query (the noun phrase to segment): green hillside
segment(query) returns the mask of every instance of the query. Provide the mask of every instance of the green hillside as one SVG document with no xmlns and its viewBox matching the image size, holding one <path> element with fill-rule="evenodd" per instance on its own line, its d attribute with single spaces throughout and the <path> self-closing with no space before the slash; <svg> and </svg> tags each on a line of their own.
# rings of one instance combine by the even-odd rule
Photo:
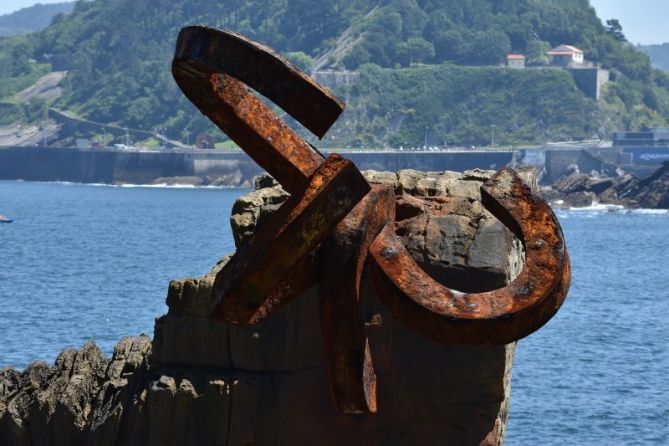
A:
<svg viewBox="0 0 669 446">
<path fill-rule="evenodd" d="M 652 62 L 653 66 L 662 70 L 669 71 L 669 43 L 665 43 L 661 44 L 647 45 L 642 45 L 638 46 L 638 49 L 647 54 L 650 58 Z"/>
<path fill-rule="evenodd" d="M 171 77 L 169 67 L 178 30 L 188 24 L 202 24 L 237 31 L 270 45 L 306 69 L 360 70 L 359 82 L 334 88 L 349 107 L 324 144 L 332 146 L 422 145 L 426 140 L 431 144 L 483 145 L 489 142 L 493 125 L 502 143 L 513 144 L 605 136 L 612 130 L 649 125 L 667 125 L 669 114 L 669 75 L 652 68 L 649 58 L 603 26 L 586 0 L 311 0 L 96 0 L 76 3 L 73 13 L 57 17 L 46 30 L 25 36 L 0 39 L 0 125 L 16 119 L 26 122 L 43 115 L 44 103 L 19 104 L 14 95 L 49 70 L 68 71 L 62 96 L 50 105 L 93 121 L 161 132 L 174 139 L 193 141 L 195 134 L 210 130 L 219 141 L 224 139 L 181 95 Z M 583 49 L 587 59 L 612 69 L 612 79 L 598 104 L 582 95 L 567 72 L 559 70 L 513 70 L 497 68 L 510 51 L 526 54 L 530 63 L 541 63 L 546 50 L 565 42 Z"/>
<path fill-rule="evenodd" d="M 0 15 L 0 36 L 11 36 L 24 34 L 44 29 L 49 25 L 54 17 L 59 14 L 67 14 L 71 12 L 74 7 L 74 2 L 65 2 L 61 3 L 42 4 L 38 3 L 30 7 L 24 8 L 9 14 Z"/>
<path fill-rule="evenodd" d="M 363 66 L 360 81 L 347 91 L 339 91 L 349 98 L 349 111 L 331 131 L 334 140 L 326 140 L 326 144 L 342 140 L 352 147 L 371 147 L 387 144 L 392 146 L 489 144 L 494 132 L 496 140 L 508 144 L 516 144 L 532 141 L 584 139 L 598 134 L 597 106 L 594 101 L 587 99 L 575 86 L 570 75 L 565 70 L 529 70 L 517 71 L 500 67 L 464 67 L 442 64 L 415 68 L 387 69 L 372 65 Z"/>
</svg>

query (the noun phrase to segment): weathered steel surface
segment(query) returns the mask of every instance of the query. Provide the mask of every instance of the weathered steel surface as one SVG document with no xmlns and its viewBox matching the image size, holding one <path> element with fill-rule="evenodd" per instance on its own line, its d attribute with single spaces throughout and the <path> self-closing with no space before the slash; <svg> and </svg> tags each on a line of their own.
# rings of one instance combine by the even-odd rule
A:
<svg viewBox="0 0 669 446">
<path fill-rule="evenodd" d="M 194 65 L 204 65 L 214 72 L 227 74 L 241 81 L 274 102 L 318 137 L 322 138 L 346 107 L 336 97 L 271 49 L 236 33 L 200 26 L 191 26 L 182 29 L 177 40 L 175 60 L 188 61 Z"/>
<path fill-rule="evenodd" d="M 351 162 L 333 153 L 314 173 L 307 188 L 301 196 L 292 196 L 267 223 L 244 244 L 217 276 L 214 285 L 213 296 L 219 302 L 214 311 L 214 316 L 229 322 L 246 325 L 259 323 L 279 307 L 304 289 L 304 284 L 309 282 L 309 277 L 302 277 L 293 270 L 307 256 L 328 236 L 332 233 L 337 225 L 371 188 Z M 310 268 L 302 267 L 301 271 L 308 272 Z"/>
<path fill-rule="evenodd" d="M 395 316 L 416 331 L 439 342 L 484 345 L 506 344 L 526 336 L 544 325 L 557 311 L 566 297 L 570 278 L 570 264 L 561 229 L 555 216 L 546 202 L 531 191 L 511 168 L 503 168 L 481 187 L 485 207 L 515 233 L 523 242 L 526 252 L 525 266 L 519 276 L 509 285 L 503 288 L 483 293 L 462 293 L 445 287 L 430 277 L 416 264 L 395 234 L 393 224 L 387 225 L 372 244 L 368 261 L 378 296 Z"/>
<path fill-rule="evenodd" d="M 203 27 L 189 27 L 182 30 L 177 41 L 177 48 L 172 67 L 173 76 L 183 92 L 203 113 L 265 169 L 290 193 L 301 193 L 306 187 L 308 179 L 324 159 L 303 140 L 257 97 L 246 85 L 250 86 L 281 107 L 320 137 L 325 133 L 345 107 L 329 93 L 269 49 L 236 34 Z"/>
<path fill-rule="evenodd" d="M 364 413 L 376 411 L 376 381 L 371 354 L 365 331 L 365 320 L 360 299 L 360 289 L 363 271 L 370 244 L 385 225 L 394 218 L 394 192 L 389 186 L 373 185 L 372 189 L 340 223 L 322 250 L 320 271 L 321 319 L 324 341 L 324 351 L 331 380 L 332 392 L 338 409 L 343 413 Z"/>
<path fill-rule="evenodd" d="M 184 94 L 209 118 L 292 194 L 271 219 L 249 238 L 217 276 L 212 293 L 217 302 L 212 316 L 235 324 L 252 325 L 262 321 L 315 283 L 320 283 L 322 327 L 325 353 L 335 404 L 343 413 L 368 413 L 376 411 L 376 378 L 366 330 L 367 323 L 359 297 L 364 269 L 370 270 L 374 291 L 395 317 L 417 332 L 439 342 L 485 345 L 510 343 L 537 330 L 552 317 L 564 301 L 570 282 L 570 263 L 560 226 L 548 205 L 524 184 L 513 170 L 504 168 L 481 187 L 483 205 L 519 237 L 526 250 L 526 263 L 520 275 L 507 287 L 480 293 L 461 293 L 437 283 L 415 263 L 395 233 L 395 198 L 390 187 L 370 187 L 352 163 L 334 154 L 326 160 L 255 96 L 250 87 L 271 100 L 321 138 L 345 108 L 335 97 L 270 49 L 237 34 L 203 27 L 186 27 L 180 33 L 171 72 Z"/>
</svg>

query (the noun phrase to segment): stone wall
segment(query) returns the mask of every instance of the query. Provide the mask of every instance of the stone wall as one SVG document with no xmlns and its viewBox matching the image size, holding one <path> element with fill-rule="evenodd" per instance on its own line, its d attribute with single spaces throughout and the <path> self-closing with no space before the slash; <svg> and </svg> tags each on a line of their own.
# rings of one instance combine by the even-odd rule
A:
<svg viewBox="0 0 669 446">
<path fill-rule="evenodd" d="M 254 177 L 264 172 L 247 154 L 241 151 L 204 150 L 122 151 L 111 149 L 91 149 L 24 147 L 12 147 L 0 147 L 0 180 L 53 181 L 65 181 L 82 183 L 131 184 L 170 183 L 223 185 L 247 187 L 251 185 Z M 442 170 L 449 169 L 462 171 L 475 168 L 498 169 L 512 161 L 513 151 L 472 151 L 455 152 L 362 152 L 344 154 L 362 169 L 395 170 L 409 168 L 421 170 Z"/>
<path fill-rule="evenodd" d="M 363 293 L 371 349 L 378 380 L 378 414 L 346 416 L 335 411 L 330 399 L 327 374 L 323 362 L 318 289 L 314 287 L 259 326 L 247 328 L 220 323 L 208 317 L 214 305 L 210 292 L 215 274 L 230 257 L 224 257 L 205 277 L 171 281 L 167 297 L 168 313 L 156 320 L 153 343 L 148 337 L 124 338 L 117 346 L 111 359 L 105 359 L 94 344 L 61 353 L 53 367 L 37 362 L 21 373 L 8 368 L 0 372 L 0 444 L 103 444 L 339 445 L 343 444 L 408 445 L 441 444 L 458 445 L 502 445 L 509 404 L 511 368 L 515 346 L 483 347 L 438 344 L 412 332 L 391 316 L 368 287 Z M 392 184 L 412 212 L 398 217 L 405 244 L 415 259 L 434 276 L 454 289 L 475 290 L 503 286 L 521 270 L 524 256 L 519 241 L 481 206 L 479 186 L 493 172 L 485 171 L 427 173 L 401 170 L 398 174 L 387 172 L 366 172 L 369 181 Z M 231 220 L 236 242 L 240 243 L 287 198 L 285 193 L 269 179 L 263 179 L 252 193 L 238 199 Z M 534 172 L 526 171 L 523 177 L 536 188 Z"/>
<path fill-rule="evenodd" d="M 595 100 L 599 99 L 601 94 L 602 88 L 609 80 L 610 75 L 609 70 L 593 67 L 595 68 L 587 68 L 577 67 L 575 68 L 567 68 L 579 89 L 581 89 L 585 95 Z"/>
</svg>

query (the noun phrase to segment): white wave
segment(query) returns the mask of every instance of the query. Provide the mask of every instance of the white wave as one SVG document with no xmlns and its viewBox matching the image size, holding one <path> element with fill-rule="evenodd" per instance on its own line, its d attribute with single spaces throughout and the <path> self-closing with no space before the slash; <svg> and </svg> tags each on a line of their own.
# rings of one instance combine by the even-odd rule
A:
<svg viewBox="0 0 669 446">
<path fill-rule="evenodd" d="M 563 212 L 581 214 L 589 216 L 599 214 L 608 213 L 652 215 L 669 215 L 669 209 L 628 208 L 620 205 L 597 203 L 587 207 L 574 207 L 564 210 L 565 209 L 559 211 Z"/>
<path fill-rule="evenodd" d="M 172 188 L 193 189 L 197 186 L 190 184 L 175 184 L 160 183 L 156 184 L 123 184 L 116 186 L 123 188 Z"/>
<path fill-rule="evenodd" d="M 175 184 L 160 183 L 156 184 L 132 184 L 108 185 L 113 187 L 130 188 L 158 188 L 181 189 L 233 189 L 240 188 L 235 186 L 217 185 L 204 185 L 182 184 Z"/>
<path fill-rule="evenodd" d="M 165 183 L 151 184 L 119 184 L 97 183 L 85 183 L 65 181 L 35 181 L 13 180 L 8 180 L 4 182 L 10 182 L 27 183 L 48 185 L 69 186 L 75 186 L 121 188 L 159 188 L 182 189 L 250 189 L 250 187 L 235 186 L 227 185 L 204 185 L 182 184 L 169 184 Z"/>
<path fill-rule="evenodd" d="M 584 212 L 593 212 L 597 213 L 608 212 L 620 212 L 625 211 L 625 207 L 621 205 L 595 203 L 594 203 L 590 206 L 584 207 L 573 207 L 569 208 L 569 211 Z"/>
<path fill-rule="evenodd" d="M 669 215 L 669 209 L 650 209 L 643 208 L 639 209 L 631 209 L 627 210 L 629 213 L 634 214 L 639 214 L 660 215 Z"/>
</svg>

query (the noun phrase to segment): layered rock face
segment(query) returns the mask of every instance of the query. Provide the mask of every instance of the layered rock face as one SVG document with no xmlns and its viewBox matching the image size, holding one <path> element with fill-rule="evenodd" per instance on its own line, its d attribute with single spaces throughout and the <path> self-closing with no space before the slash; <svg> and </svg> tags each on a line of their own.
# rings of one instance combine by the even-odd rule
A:
<svg viewBox="0 0 669 446">
<path fill-rule="evenodd" d="M 110 444 L 331 445 L 350 444 L 407 445 L 439 444 L 460 445 L 502 445 L 509 402 L 510 376 L 515 345 L 492 347 L 442 345 L 419 336 L 392 318 L 368 286 L 363 293 L 370 346 L 378 381 L 378 413 L 370 415 L 340 415 L 332 405 L 322 349 L 318 287 L 312 288 L 259 326 L 245 328 L 218 322 L 209 317 L 215 301 L 210 297 L 215 275 L 229 258 L 225 257 L 204 277 L 171 281 L 167 297 L 168 313 L 157 320 L 153 341 L 144 336 L 120 340 L 111 359 L 105 359 L 94 344 L 61 353 L 53 367 L 37 362 L 21 373 L 8 368 L 0 372 L 0 444 Z M 493 172 L 438 173 L 404 172 L 365 172 L 368 181 L 393 185 L 397 194 L 397 231 L 414 258 L 434 277 L 455 290 L 476 291 L 503 286 L 518 274 L 523 264 L 523 250 L 517 239 L 481 206 L 479 187 Z M 238 246 L 281 205 L 288 195 L 269 178 L 261 178 L 253 192 L 237 200 L 230 220 Z M 526 171 L 523 178 L 536 187 L 534 172 Z"/>
<path fill-rule="evenodd" d="M 634 198 L 639 207 L 646 208 L 656 208 L 669 209 L 669 161 L 664 161 L 662 167 L 657 170 L 653 175 L 639 182 L 637 190 L 635 191 Z"/>
<path fill-rule="evenodd" d="M 620 205 L 632 208 L 648 208 L 669 209 L 669 161 L 665 161 L 662 166 L 649 177 L 642 180 L 619 169 L 610 169 L 604 172 L 593 172 L 586 174 L 580 172 L 577 165 L 572 165 L 567 168 L 564 175 L 548 188 L 542 190 L 542 195 L 554 205 L 558 207 L 586 207 L 596 203 Z"/>
</svg>

